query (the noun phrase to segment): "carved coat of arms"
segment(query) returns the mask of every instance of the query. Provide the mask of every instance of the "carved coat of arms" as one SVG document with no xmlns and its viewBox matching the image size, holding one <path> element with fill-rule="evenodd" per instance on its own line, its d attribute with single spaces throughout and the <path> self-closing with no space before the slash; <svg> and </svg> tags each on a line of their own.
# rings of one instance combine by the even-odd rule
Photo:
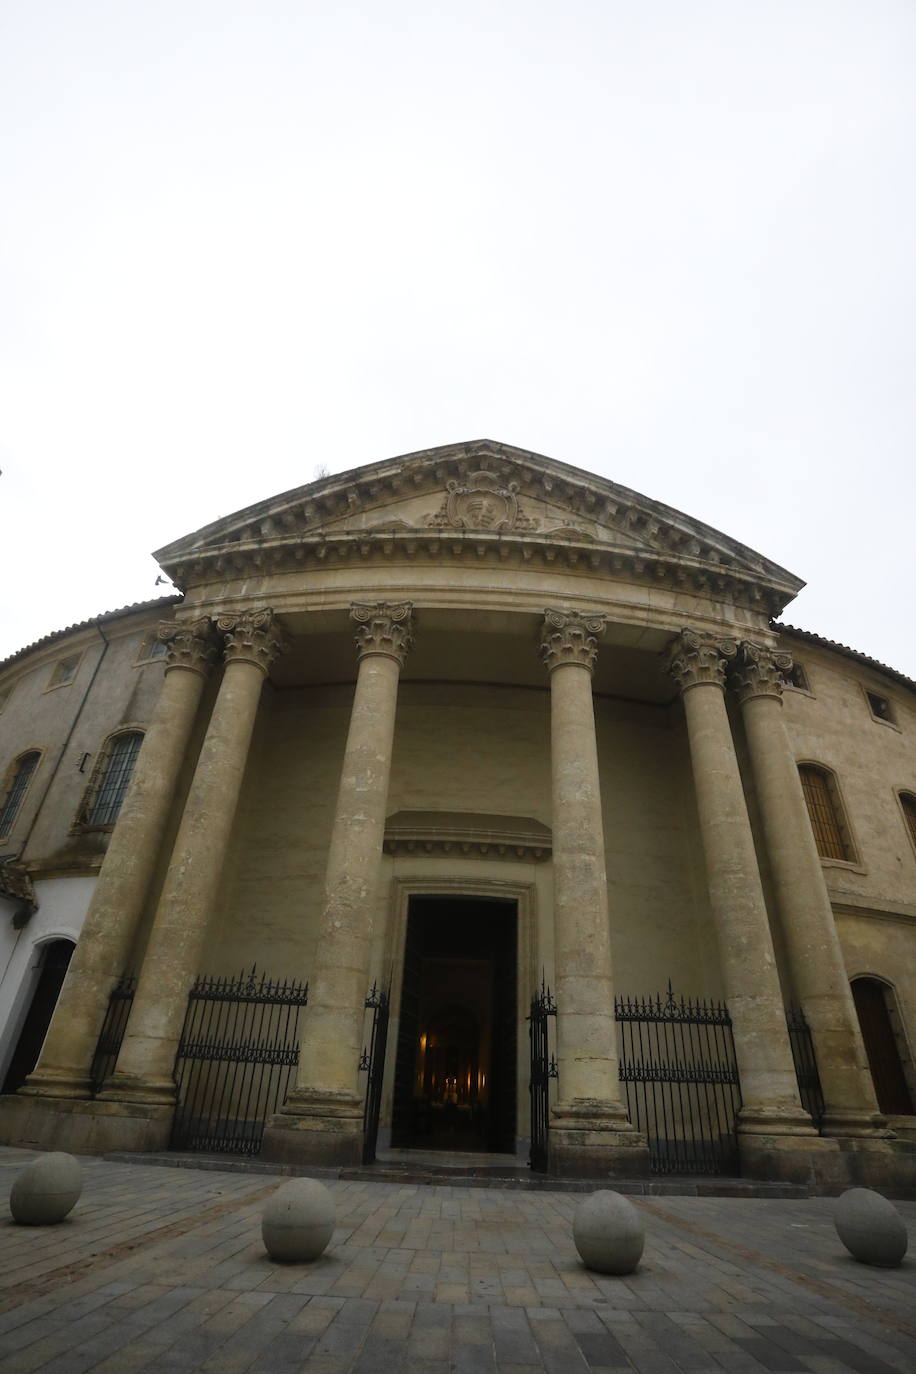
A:
<svg viewBox="0 0 916 1374">
<path fill-rule="evenodd" d="M 503 487 L 495 475 L 486 471 L 470 474 L 464 482 L 452 480 L 447 483 L 447 494 L 440 509 L 426 521 L 430 526 L 440 528 L 499 530 L 537 529 L 538 521 L 521 514 L 517 495 L 518 485 L 512 482 Z"/>
</svg>

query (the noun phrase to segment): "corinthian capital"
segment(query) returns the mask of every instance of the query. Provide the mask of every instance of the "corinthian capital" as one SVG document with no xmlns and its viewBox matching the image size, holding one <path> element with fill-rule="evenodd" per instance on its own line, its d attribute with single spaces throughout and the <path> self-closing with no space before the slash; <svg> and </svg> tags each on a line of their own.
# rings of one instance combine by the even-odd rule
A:
<svg viewBox="0 0 916 1374">
<path fill-rule="evenodd" d="M 160 622 L 157 633 L 158 639 L 168 645 L 165 671 L 178 667 L 186 668 L 206 676 L 215 660 L 219 644 L 215 637 L 211 619 L 205 615 L 184 623 Z"/>
<path fill-rule="evenodd" d="M 669 651 L 668 670 L 674 678 L 681 692 L 700 684 L 714 684 L 724 689 L 727 664 L 737 655 L 737 642 L 732 639 L 685 629 L 673 642 Z"/>
<path fill-rule="evenodd" d="M 781 700 L 785 676 L 792 667 L 791 654 L 746 642 L 741 642 L 732 673 L 732 682 L 741 703 L 757 696 L 771 696 Z"/>
<path fill-rule="evenodd" d="M 394 658 L 402 668 L 413 643 L 412 602 L 405 601 L 396 603 L 355 603 L 351 604 L 350 617 L 358 624 L 355 637 L 359 661 L 370 655 L 380 655 Z"/>
<path fill-rule="evenodd" d="M 540 646 L 541 657 L 549 673 L 562 664 L 575 664 L 593 671 L 598 652 L 598 638 L 604 633 L 606 622 L 605 615 L 571 610 L 556 610 L 548 608 L 545 613 Z"/>
<path fill-rule="evenodd" d="M 226 663 L 244 661 L 253 663 L 266 674 L 277 655 L 285 650 L 288 642 L 286 633 L 275 618 L 272 609 L 264 609 L 220 616 L 216 621 L 216 626 L 224 638 Z"/>
</svg>

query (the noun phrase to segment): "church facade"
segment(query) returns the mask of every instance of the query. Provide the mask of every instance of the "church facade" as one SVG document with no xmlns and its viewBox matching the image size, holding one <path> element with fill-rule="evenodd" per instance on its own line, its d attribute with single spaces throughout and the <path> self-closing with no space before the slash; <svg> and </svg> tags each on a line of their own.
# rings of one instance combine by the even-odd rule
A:
<svg viewBox="0 0 916 1374">
<path fill-rule="evenodd" d="M 652 1079 L 651 1057 L 631 1072 L 622 1023 L 655 998 L 654 1027 L 683 1037 L 665 1076 L 678 1136 L 732 1134 L 741 1173 L 832 1188 L 854 1181 L 899 1189 L 916 1187 L 916 697 L 913 682 L 859 654 L 775 622 L 803 584 L 764 557 L 675 510 L 567 464 L 487 440 L 428 450 L 325 478 L 220 520 L 156 553 L 182 596 L 110 614 L 48 638 L 0 665 L 0 884 L 3 1048 L 0 1140 L 84 1151 L 168 1149 L 183 1094 L 175 1058 L 188 1053 L 188 998 L 203 973 L 213 982 L 256 967 L 250 986 L 300 988 L 291 1072 L 260 1122 L 261 1157 L 302 1165 L 354 1166 L 365 1152 L 367 996 L 391 1009 L 387 1040 L 372 1068 L 382 1146 L 525 1154 L 530 1144 L 535 1006 L 545 1012 L 550 1083 L 544 1083 L 546 1167 L 560 1176 L 641 1176 L 657 1159 L 660 1114 L 634 1111 L 629 1079 Z M 728 1024 L 734 1119 L 714 1127 L 710 1090 L 684 1040 L 704 1019 L 703 1007 Z M 103 1078 L 98 1072 L 100 1041 L 128 972 L 131 997 Z M 796 1046 L 800 1024 L 817 1074 L 814 1108 Z M 250 1076 L 231 1107 L 235 1117 L 256 1114 Z M 284 1056 L 262 1051 L 268 1078 Z"/>
</svg>

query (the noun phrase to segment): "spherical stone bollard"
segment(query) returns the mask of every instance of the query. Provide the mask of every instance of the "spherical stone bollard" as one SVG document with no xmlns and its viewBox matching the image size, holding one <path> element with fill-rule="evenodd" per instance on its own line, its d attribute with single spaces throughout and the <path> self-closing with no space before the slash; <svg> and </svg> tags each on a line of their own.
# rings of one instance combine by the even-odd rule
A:
<svg viewBox="0 0 916 1374">
<path fill-rule="evenodd" d="M 13 1183 L 9 1199 L 9 1205 L 13 1220 L 18 1224 L 34 1226 L 58 1224 L 66 1218 L 80 1197 L 82 1189 L 82 1172 L 79 1162 L 72 1155 L 61 1152 L 52 1152 L 37 1158 L 20 1173 Z"/>
<path fill-rule="evenodd" d="M 645 1241 L 645 1228 L 641 1217 L 629 1200 L 614 1191 L 602 1190 L 588 1195 L 577 1207 L 573 1220 L 573 1237 L 576 1248 L 586 1268 L 605 1274 L 624 1275 L 635 1271 L 642 1255 Z"/>
<path fill-rule="evenodd" d="M 326 1187 L 316 1179 L 303 1178 L 290 1181 L 277 1190 L 265 1206 L 262 1218 L 262 1235 L 264 1246 L 272 1259 L 284 1262 L 305 1262 L 317 1259 L 328 1245 L 334 1230 L 336 1219 L 335 1204 Z"/>
<path fill-rule="evenodd" d="M 858 1262 L 881 1267 L 895 1267 L 900 1264 L 908 1248 L 907 1228 L 896 1208 L 881 1194 L 866 1188 L 853 1188 L 842 1194 L 835 1206 L 834 1223 L 839 1239 Z"/>
</svg>

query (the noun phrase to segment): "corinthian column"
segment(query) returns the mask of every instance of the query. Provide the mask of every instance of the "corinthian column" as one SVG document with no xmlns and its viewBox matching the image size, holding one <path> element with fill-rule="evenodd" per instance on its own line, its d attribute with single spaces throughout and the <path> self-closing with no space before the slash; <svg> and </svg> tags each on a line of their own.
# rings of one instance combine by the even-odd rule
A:
<svg viewBox="0 0 916 1374">
<path fill-rule="evenodd" d="M 620 1098 L 603 825 L 591 680 L 605 617 L 576 611 L 546 610 L 540 652 L 550 675 L 553 859 L 559 1097 L 550 1122 L 549 1168 L 560 1175 L 606 1175 L 612 1171 L 646 1172 L 649 1166 L 646 1140 L 633 1129 Z"/>
<path fill-rule="evenodd" d="M 190 789 L 151 932 L 126 1033 L 114 1073 L 100 1096 L 101 1100 L 169 1105 L 175 1100 L 173 1065 L 185 1013 L 188 991 L 195 978 L 225 860 L 264 679 L 275 656 L 284 646 L 284 636 L 269 609 L 218 618 L 216 624 L 226 640 L 224 673 Z"/>
<path fill-rule="evenodd" d="M 800 1103 L 773 947 L 748 815 L 724 699 L 726 665 L 735 658 L 737 647 L 734 640 L 684 630 L 672 646 L 669 669 L 681 691 L 685 712 L 711 909 L 715 921 L 727 1002 L 731 1016 L 743 1103 L 738 1122 L 739 1150 L 747 1173 L 789 1178 L 809 1176 L 810 1152 L 824 1146 Z"/>
<path fill-rule="evenodd" d="M 90 1097 L 89 1072 L 112 988 L 125 971 L 161 846 L 177 782 L 204 685 L 217 649 L 209 617 L 202 617 L 184 624 L 162 623 L 158 634 L 169 646 L 162 689 L 135 765 L 133 776 L 113 833 L 38 1065 L 21 1091 L 25 1094 L 50 1097 Z"/>
<path fill-rule="evenodd" d="M 739 648 L 733 679 L 741 706 L 767 850 L 794 987 L 811 1030 L 826 1108 L 824 1132 L 842 1136 L 886 1136 L 878 1108 L 821 866 L 796 765 L 782 716 L 782 678 L 791 666 L 790 655 L 745 642 Z"/>
<path fill-rule="evenodd" d="M 357 625 L 358 673 L 338 792 L 326 870 L 323 919 L 303 1027 L 296 1085 L 280 1113 L 274 1116 L 266 1128 L 261 1153 L 268 1158 L 327 1164 L 358 1163 L 361 1157 L 363 1104 L 358 1071 L 370 960 L 373 909 L 381 862 L 400 672 L 412 642 L 412 603 L 353 604 L 350 614 Z"/>
</svg>

